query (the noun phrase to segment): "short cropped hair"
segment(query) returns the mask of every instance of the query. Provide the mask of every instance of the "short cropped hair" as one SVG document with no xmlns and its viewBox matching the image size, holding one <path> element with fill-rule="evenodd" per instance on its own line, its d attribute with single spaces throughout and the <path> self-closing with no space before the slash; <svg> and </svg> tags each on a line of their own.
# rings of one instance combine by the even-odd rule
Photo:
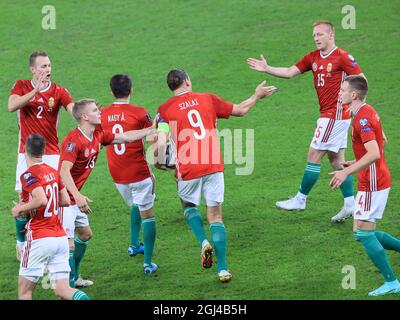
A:
<svg viewBox="0 0 400 320">
<path fill-rule="evenodd" d="M 174 69 L 170 71 L 167 76 L 167 84 L 171 91 L 173 91 L 179 88 L 188 77 L 186 72 L 182 69 Z"/>
<path fill-rule="evenodd" d="M 362 76 L 358 75 L 351 75 L 346 77 L 344 81 L 348 82 L 350 89 L 356 91 L 360 100 L 364 100 L 367 95 L 368 91 L 368 83 L 366 79 Z"/>
<path fill-rule="evenodd" d="M 28 136 L 25 146 L 26 151 L 29 157 L 42 157 L 44 153 L 46 142 L 44 138 L 40 135 L 34 133 Z"/>
<path fill-rule="evenodd" d="M 82 116 L 85 111 L 87 105 L 94 103 L 96 104 L 96 101 L 93 99 L 82 99 L 74 103 L 72 110 L 72 114 L 76 121 L 79 122 L 80 122 Z"/>
<path fill-rule="evenodd" d="M 32 53 L 29 58 L 29 66 L 32 67 L 34 66 L 36 62 L 36 58 L 40 56 L 43 57 L 48 57 L 48 54 L 46 52 L 42 51 L 36 51 Z"/>
<path fill-rule="evenodd" d="M 334 33 L 334 27 L 332 23 L 330 21 L 326 20 L 318 20 L 314 22 L 312 26 L 313 27 L 315 27 L 319 25 L 324 24 L 329 26 Z"/>
<path fill-rule="evenodd" d="M 131 79 L 128 75 L 124 74 L 116 74 L 111 78 L 110 83 L 110 87 L 113 94 L 116 98 L 125 98 L 129 96 L 131 92 L 132 85 L 132 81 Z"/>
</svg>

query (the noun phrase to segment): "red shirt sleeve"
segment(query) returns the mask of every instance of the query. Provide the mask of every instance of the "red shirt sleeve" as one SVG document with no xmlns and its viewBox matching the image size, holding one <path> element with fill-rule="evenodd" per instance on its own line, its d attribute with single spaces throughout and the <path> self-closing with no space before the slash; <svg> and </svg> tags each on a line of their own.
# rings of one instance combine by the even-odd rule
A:
<svg viewBox="0 0 400 320">
<path fill-rule="evenodd" d="M 23 90 L 22 82 L 21 80 L 17 80 L 14 84 L 11 90 L 10 95 L 14 95 L 13 94 L 17 95 L 22 96 L 24 95 Z"/>
<path fill-rule="evenodd" d="M 25 192 L 30 193 L 36 188 L 41 186 L 39 178 L 35 176 L 32 172 L 26 171 L 26 172 L 22 174 L 20 178 L 21 182 L 22 188 Z"/>
<path fill-rule="evenodd" d="M 66 88 L 62 87 L 61 88 L 60 99 L 61 103 L 64 107 L 65 108 L 71 103 L 73 103 L 73 100 L 69 92 Z"/>
<path fill-rule="evenodd" d="M 167 120 L 164 110 L 163 112 L 164 108 L 163 109 L 161 105 L 157 111 L 156 117 L 156 121 L 157 125 L 159 123 L 167 123 L 168 125 L 168 118 Z"/>
<path fill-rule="evenodd" d="M 356 75 L 362 73 L 362 71 L 357 62 L 351 54 L 347 52 L 343 52 L 343 53 L 341 56 L 341 66 L 342 70 L 346 72 L 346 74 L 351 75 Z"/>
<path fill-rule="evenodd" d="M 67 136 L 63 141 L 61 149 L 60 161 L 60 165 L 63 160 L 71 161 L 69 162 L 75 163 L 76 160 L 79 152 L 79 144 L 75 141 L 73 141 L 71 137 Z"/>
<path fill-rule="evenodd" d="M 149 113 L 144 109 L 140 116 L 139 120 L 141 128 L 147 128 L 152 126 L 152 119 Z"/>
<path fill-rule="evenodd" d="M 101 130 L 101 144 L 104 146 L 106 146 L 112 143 L 112 142 L 115 138 L 115 134 L 111 132 L 107 131 Z"/>
<path fill-rule="evenodd" d="M 301 60 L 300 60 L 295 64 L 296 66 L 300 71 L 302 73 L 306 72 L 312 69 L 312 64 L 311 53 L 307 53 L 309 54 L 304 55 Z"/>
<path fill-rule="evenodd" d="M 215 111 L 218 118 L 229 118 L 232 113 L 233 105 L 231 102 L 224 100 L 218 96 L 216 95 L 210 94 Z"/>
<path fill-rule="evenodd" d="M 364 144 L 368 142 L 369 141 L 376 140 L 375 129 L 374 131 L 374 126 L 370 118 L 361 118 L 356 125 L 359 132 L 360 136 L 361 139 Z"/>
</svg>

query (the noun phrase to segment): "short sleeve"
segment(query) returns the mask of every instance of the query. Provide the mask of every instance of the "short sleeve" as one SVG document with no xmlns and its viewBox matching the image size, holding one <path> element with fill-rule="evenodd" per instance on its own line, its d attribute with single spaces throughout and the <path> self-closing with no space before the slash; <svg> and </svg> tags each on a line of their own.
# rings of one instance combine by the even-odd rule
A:
<svg viewBox="0 0 400 320">
<path fill-rule="evenodd" d="M 305 55 L 294 65 L 300 70 L 301 74 L 302 73 L 306 72 L 312 69 L 312 64 L 311 53 L 309 53 Z"/>
<path fill-rule="evenodd" d="M 356 123 L 356 127 L 358 131 L 363 144 L 367 143 L 369 141 L 376 140 L 375 130 L 372 122 L 370 118 L 362 118 L 358 120 L 358 123 Z"/>
<path fill-rule="evenodd" d="M 145 110 L 142 110 L 144 111 L 140 114 L 139 121 L 141 128 L 147 128 L 152 126 L 152 119 L 150 114 Z"/>
<path fill-rule="evenodd" d="M 62 87 L 61 86 L 60 96 L 60 100 L 61 104 L 65 109 L 69 104 L 73 103 L 73 100 L 69 92 L 66 88 Z"/>
<path fill-rule="evenodd" d="M 354 57 L 349 53 L 345 52 L 341 55 L 341 67 L 344 72 L 346 72 L 347 75 L 356 75 L 362 73 L 362 71 Z"/>
<path fill-rule="evenodd" d="M 106 146 L 112 143 L 115 138 L 115 134 L 111 132 L 107 131 L 101 130 L 101 144 L 104 146 Z"/>
<path fill-rule="evenodd" d="M 17 80 L 14 84 L 11 90 L 10 94 L 13 95 L 23 96 L 24 95 L 23 90 L 22 82 L 21 80 Z"/>
<path fill-rule="evenodd" d="M 229 118 L 229 117 L 232 113 L 233 105 L 234 104 L 230 102 L 225 100 L 216 95 L 210 94 L 210 95 L 214 109 L 218 118 Z"/>
<path fill-rule="evenodd" d="M 21 175 L 20 179 L 22 187 L 22 188 L 25 192 L 30 193 L 36 188 L 41 186 L 40 181 L 41 180 L 32 173 L 32 172 L 27 171 Z"/>
<path fill-rule="evenodd" d="M 64 140 L 62 144 L 61 150 L 60 163 L 64 160 L 69 161 L 73 163 L 75 163 L 76 160 L 79 152 L 79 147 L 78 143 L 74 141 L 69 137 L 67 136 Z"/>
</svg>

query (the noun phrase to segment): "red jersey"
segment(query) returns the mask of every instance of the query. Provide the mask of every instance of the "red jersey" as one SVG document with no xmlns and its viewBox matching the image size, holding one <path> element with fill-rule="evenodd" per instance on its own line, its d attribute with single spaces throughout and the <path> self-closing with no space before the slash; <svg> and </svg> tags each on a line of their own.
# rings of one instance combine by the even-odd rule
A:
<svg viewBox="0 0 400 320">
<path fill-rule="evenodd" d="M 28 241 L 46 237 L 58 237 L 67 236 L 58 217 L 59 209 L 59 193 L 64 187 L 58 172 L 54 169 L 46 164 L 42 163 L 38 163 L 33 165 L 20 176 L 22 187 L 22 201 L 27 202 L 31 199 L 32 191 L 38 187 L 43 188 L 47 198 L 47 205 L 30 211 L 28 215 L 28 221 L 26 225 L 26 235 Z"/>
<path fill-rule="evenodd" d="M 90 139 L 79 127 L 69 132 L 62 142 L 61 152 L 59 166 L 59 170 L 61 167 L 62 161 L 66 160 L 72 162 L 71 175 L 78 190 L 82 188 L 94 167 L 100 150 L 102 145 L 109 145 L 114 139 L 115 135 L 111 133 L 106 133 L 98 126 Z M 71 205 L 75 204 L 75 200 L 69 191 L 71 201 Z"/>
<path fill-rule="evenodd" d="M 368 167 L 358 173 L 358 191 L 379 191 L 391 187 L 391 179 L 389 170 L 385 160 L 383 148 L 383 136 L 381 122 L 378 114 L 369 104 L 365 103 L 356 111 L 352 125 L 352 144 L 355 156 L 357 161 L 366 154 L 365 143 L 372 140 L 376 141 L 379 147 L 380 155 L 380 159 L 376 161 Z"/>
<path fill-rule="evenodd" d="M 175 174 L 178 179 L 186 180 L 190 180 L 224 170 L 219 144 L 216 125 L 217 118 L 229 118 L 232 112 L 233 104 L 215 95 L 207 93 L 184 92 L 179 95 L 171 98 L 159 107 L 157 117 L 157 123 L 165 122 L 169 124 L 171 133 L 172 145 L 177 157 Z"/>
<path fill-rule="evenodd" d="M 125 144 L 116 144 L 107 146 L 106 152 L 108 165 L 110 173 L 114 182 L 120 184 L 126 184 L 141 181 L 151 176 L 151 171 L 145 156 L 144 139 Z M 116 102 L 101 110 L 101 122 L 103 130 L 107 132 L 117 133 L 121 133 L 132 130 L 138 130 L 152 126 L 151 118 L 146 109 L 126 103 Z"/>
<path fill-rule="evenodd" d="M 22 108 L 18 110 L 19 132 L 19 153 L 24 153 L 26 140 L 30 134 L 35 133 L 44 137 L 46 141 L 45 155 L 59 154 L 59 144 L 57 132 L 58 119 L 61 106 L 67 107 L 67 104 L 74 103 L 67 89 L 54 83 L 50 82 L 48 87 L 36 94 L 32 100 Z M 11 94 L 22 96 L 32 91 L 34 87 L 32 80 L 17 80 L 12 89 Z"/>
<path fill-rule="evenodd" d="M 351 115 L 349 114 L 347 105 L 342 105 L 342 101 L 339 94 L 342 83 L 347 75 L 353 75 L 362 73 L 361 69 L 352 55 L 342 49 L 335 47 L 331 52 L 324 56 L 319 50 L 315 50 L 307 54 L 299 61 L 295 64 L 301 73 L 311 70 L 313 71 L 314 79 L 314 86 L 317 93 L 320 107 L 320 117 L 341 120 L 345 120 L 350 119 Z"/>
</svg>

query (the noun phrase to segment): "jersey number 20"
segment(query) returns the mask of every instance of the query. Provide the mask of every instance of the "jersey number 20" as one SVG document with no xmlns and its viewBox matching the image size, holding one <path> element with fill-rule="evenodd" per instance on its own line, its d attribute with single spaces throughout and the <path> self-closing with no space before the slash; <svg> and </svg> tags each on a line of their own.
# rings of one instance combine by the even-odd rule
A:
<svg viewBox="0 0 400 320">
<path fill-rule="evenodd" d="M 48 200 L 46 208 L 45 207 L 44 217 L 51 217 L 53 214 L 57 215 L 58 213 L 58 206 L 59 190 L 58 183 L 54 183 L 51 185 L 47 185 L 45 190 L 46 196 Z"/>
</svg>

